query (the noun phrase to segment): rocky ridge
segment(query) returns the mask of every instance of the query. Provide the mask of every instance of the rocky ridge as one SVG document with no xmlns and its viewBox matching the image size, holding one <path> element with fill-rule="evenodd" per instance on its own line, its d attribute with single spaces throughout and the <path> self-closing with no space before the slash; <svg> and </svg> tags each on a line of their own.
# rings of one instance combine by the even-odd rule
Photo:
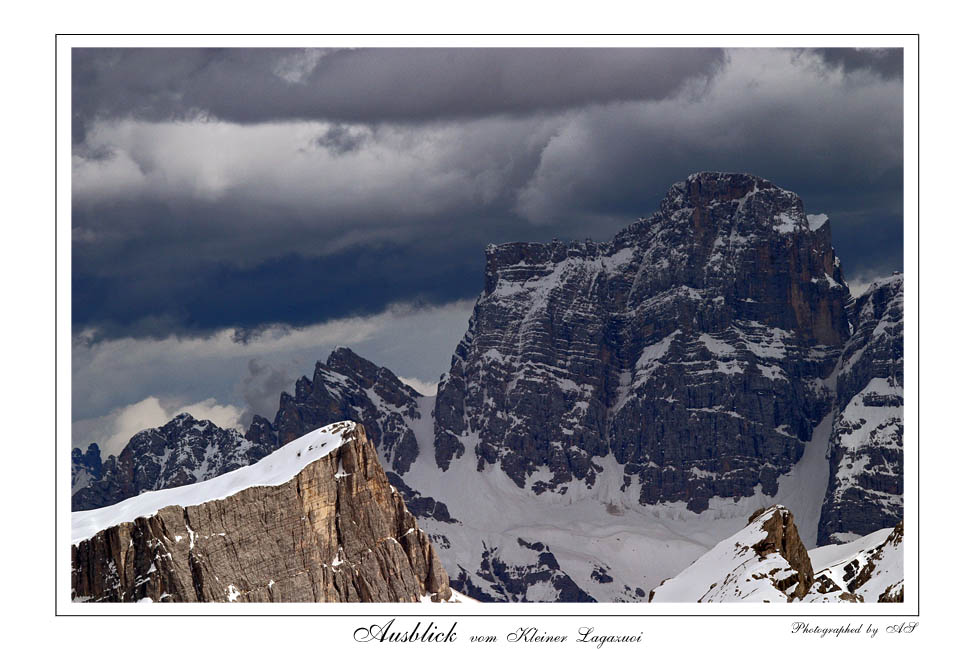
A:
<svg viewBox="0 0 975 650">
<path fill-rule="evenodd" d="M 386 464 L 396 473 L 405 473 L 416 459 L 418 450 L 412 424 L 421 417 L 417 401 L 420 396 L 414 389 L 400 382 L 392 371 L 369 362 L 348 349 L 340 347 L 333 351 L 325 362 L 316 363 L 312 378 L 302 377 L 296 382 L 294 395 L 282 392 L 278 411 L 272 422 L 256 415 L 246 435 L 249 439 L 275 447 L 286 444 L 322 423 L 348 419 L 363 423 Z"/>
<path fill-rule="evenodd" d="M 330 602 L 447 600 L 451 595 L 447 577 L 430 542 L 395 489 L 390 486 L 377 455 L 362 426 L 349 422 L 322 428 L 282 448 L 254 466 L 186 489 L 144 495 L 101 511 L 76 513 L 75 532 L 99 527 L 95 522 L 123 518 L 89 537 L 77 540 L 72 549 L 72 595 L 76 601 L 235 602 Z M 292 465 L 301 469 L 284 483 L 243 487 L 235 483 L 268 474 L 278 476 Z M 161 499 L 188 501 L 190 505 L 169 505 L 130 519 L 125 512 L 154 508 Z M 302 467 L 301 454 L 316 458 Z"/>
<path fill-rule="evenodd" d="M 903 601 L 903 553 L 901 546 L 903 523 L 852 543 L 831 546 L 807 552 L 798 534 L 792 514 L 787 508 L 777 505 L 756 511 L 745 528 L 717 545 L 673 578 L 666 580 L 650 593 L 649 600 L 655 602 L 884 602 Z"/>
</svg>

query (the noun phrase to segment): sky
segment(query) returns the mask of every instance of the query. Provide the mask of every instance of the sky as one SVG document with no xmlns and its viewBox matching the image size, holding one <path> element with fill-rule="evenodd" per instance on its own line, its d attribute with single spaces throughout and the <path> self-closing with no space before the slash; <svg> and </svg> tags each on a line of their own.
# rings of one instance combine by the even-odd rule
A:
<svg viewBox="0 0 975 650">
<path fill-rule="evenodd" d="M 340 344 L 389 369 L 430 394 L 467 326 L 471 305 L 482 288 L 485 245 L 518 240 L 607 239 L 627 224 L 654 211 L 670 185 L 701 169 L 750 172 L 800 194 L 808 212 L 829 214 L 836 250 L 853 291 L 903 266 L 903 62 L 901 50 L 692 49 L 180 49 L 74 49 L 72 56 L 72 396 L 75 445 L 97 442 L 106 453 L 117 453 L 131 435 L 185 410 L 223 426 L 246 427 L 255 412 L 273 419 L 279 395 Z"/>
</svg>

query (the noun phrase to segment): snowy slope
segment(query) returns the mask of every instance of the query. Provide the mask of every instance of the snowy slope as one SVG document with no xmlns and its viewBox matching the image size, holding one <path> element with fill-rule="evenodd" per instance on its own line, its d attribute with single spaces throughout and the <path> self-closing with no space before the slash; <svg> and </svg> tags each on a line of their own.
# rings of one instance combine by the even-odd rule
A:
<svg viewBox="0 0 975 650">
<path fill-rule="evenodd" d="M 829 602 L 838 598 L 842 594 L 849 594 L 864 602 L 875 602 L 889 600 L 903 593 L 904 581 L 903 526 L 882 529 L 848 543 L 823 546 L 809 552 L 817 579 L 825 585 L 835 585 L 838 589 L 820 596 L 810 593 L 806 600 L 812 602 Z"/>
<path fill-rule="evenodd" d="M 776 514 L 786 512 L 781 506 L 768 509 L 738 533 L 720 542 L 686 569 L 654 590 L 653 602 L 718 602 L 739 601 L 762 602 L 788 602 L 796 596 L 795 590 L 799 584 L 798 571 L 781 553 L 773 552 L 764 556 L 755 549 L 770 535 L 766 528 Z"/>
<path fill-rule="evenodd" d="M 346 440 L 346 435 L 354 431 L 355 423 L 348 420 L 331 424 L 315 430 L 284 446 L 254 464 L 199 483 L 141 494 L 114 505 L 99 509 L 72 513 L 72 543 L 87 539 L 108 527 L 150 515 L 167 506 L 175 505 L 188 506 L 225 498 L 249 487 L 285 484 L 306 466 L 338 449 Z"/>
<path fill-rule="evenodd" d="M 803 602 L 885 602 L 902 598 L 904 579 L 902 526 L 880 530 L 849 543 L 830 545 L 808 551 L 788 541 L 788 524 L 784 528 L 786 533 L 776 537 L 772 519 L 778 512 L 788 522 L 788 511 L 779 505 L 766 510 L 741 530 L 718 543 L 688 567 L 655 589 L 651 602 L 789 602 L 799 600 Z"/>
<path fill-rule="evenodd" d="M 476 589 L 496 599 L 556 600 L 559 591 L 550 584 L 558 581 L 557 576 L 528 588 L 527 594 L 512 593 L 513 585 L 501 585 L 496 573 L 508 574 L 515 583 L 521 573 L 537 574 L 546 567 L 537 567 L 540 553 L 525 544 L 544 544 L 543 553 L 551 553 L 560 568 L 579 588 L 600 602 L 629 601 L 643 602 L 651 589 L 742 528 L 754 510 L 780 502 L 794 512 L 802 540 L 815 540 L 819 513 L 828 473 L 825 449 L 830 427 L 830 417 L 817 428 L 802 460 L 779 483 L 779 491 L 773 498 L 761 492 L 738 499 L 712 497 L 708 509 L 697 515 L 682 503 L 641 505 L 639 485 L 626 483 L 623 468 L 610 455 L 594 459 L 602 469 L 591 486 L 582 480 L 570 481 L 563 493 L 547 491 L 537 494 L 527 487 L 550 476 L 545 470 L 535 472 L 521 489 L 497 465 L 477 471 L 477 459 L 471 453 L 454 460 L 445 472 L 435 465 L 433 450 L 433 398 L 420 398 L 421 419 L 415 428 L 419 451 L 415 464 L 403 477 L 411 488 L 444 502 L 459 523 L 417 517 L 438 548 L 438 555 L 457 588 L 460 575 L 469 594 L 477 598 Z M 491 570 L 481 570 L 486 559 Z"/>
</svg>

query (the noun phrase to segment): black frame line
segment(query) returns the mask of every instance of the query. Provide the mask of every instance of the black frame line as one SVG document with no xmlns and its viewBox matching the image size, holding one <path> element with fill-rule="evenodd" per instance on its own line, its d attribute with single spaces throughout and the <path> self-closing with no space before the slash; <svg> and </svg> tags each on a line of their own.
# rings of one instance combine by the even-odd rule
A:
<svg viewBox="0 0 975 650">
<path fill-rule="evenodd" d="M 916 43 L 918 68 L 917 77 L 918 96 L 917 101 L 917 187 L 918 261 L 920 257 L 919 233 L 920 226 L 920 33 L 914 33 L 782 33 L 778 34 L 740 33 L 683 33 L 677 34 L 641 33 L 603 34 L 595 33 L 521 34 L 468 33 L 452 34 L 409 34 L 261 33 L 155 33 L 55 33 L 55 231 L 55 537 L 55 617 L 241 617 L 339 617 L 358 618 L 375 617 L 380 614 L 279 613 L 131 613 L 62 613 L 58 611 L 57 528 L 58 499 L 57 482 L 58 475 L 57 422 L 57 341 L 58 337 L 57 318 L 58 261 L 57 246 L 58 219 L 57 200 L 58 177 L 57 172 L 58 148 L 57 38 L 64 36 L 142 36 L 155 37 L 178 36 L 256 37 L 351 36 L 413 37 L 482 36 L 539 36 L 543 37 L 580 36 L 639 36 L 643 37 L 724 36 L 840 36 L 845 37 L 868 36 L 914 36 Z M 917 607 L 915 613 L 825 614 L 800 614 L 804 618 L 841 618 L 855 615 L 862 618 L 920 617 L 920 437 L 917 437 L 917 479 L 918 513 L 916 527 L 918 570 L 916 587 Z M 695 617 L 718 618 L 735 617 L 768 618 L 797 617 L 794 613 L 767 614 L 682 613 L 678 614 L 654 613 L 614 614 L 588 613 L 583 616 L 622 618 L 676 618 Z M 443 618 L 519 617 L 528 616 L 549 618 L 578 617 L 581 614 L 553 614 L 532 612 L 528 614 L 475 614 L 390 613 L 380 615 L 410 618 Z M 920 346 L 918 312 L 918 350 Z M 919 375 L 919 357 L 915 363 Z M 919 408 L 916 403 L 915 408 L 919 421 Z M 618 603 L 625 608 L 629 603 Z M 481 603 L 488 606 L 493 603 Z"/>
</svg>

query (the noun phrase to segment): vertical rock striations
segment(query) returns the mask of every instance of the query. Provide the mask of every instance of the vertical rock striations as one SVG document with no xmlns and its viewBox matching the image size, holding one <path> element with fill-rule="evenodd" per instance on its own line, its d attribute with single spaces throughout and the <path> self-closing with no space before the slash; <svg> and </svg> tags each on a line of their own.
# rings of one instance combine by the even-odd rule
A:
<svg viewBox="0 0 975 650">
<path fill-rule="evenodd" d="M 694 512 L 706 510 L 710 497 L 745 497 L 758 488 L 774 496 L 778 478 L 798 460 L 815 426 L 831 406 L 822 384 L 849 333 L 844 307 L 849 295 L 829 241 L 829 224 L 817 215 L 812 228 L 798 196 L 757 177 L 743 174 L 701 173 L 673 186 L 656 214 L 625 229 L 608 243 L 507 244 L 488 248 L 485 288 L 475 306 L 468 332 L 458 347 L 436 401 L 436 461 L 443 470 L 464 453 L 476 453 L 480 468 L 497 464 L 517 484 L 538 491 L 559 491 L 573 479 L 592 484 L 602 467 L 593 459 L 610 454 L 625 468 L 623 490 L 634 484 L 645 504 L 682 501 Z M 546 481 L 527 482 L 540 467 L 552 470 Z"/>
<path fill-rule="evenodd" d="M 444 600 L 451 596 L 447 577 L 430 542 L 407 509 L 401 496 L 390 486 L 377 455 L 362 426 L 350 423 L 343 428 L 341 446 L 301 468 L 290 480 L 278 485 L 258 485 L 194 505 L 170 505 L 150 514 L 115 524 L 74 545 L 72 551 L 72 586 L 74 599 L 84 601 L 246 601 L 395 601 Z M 248 470 L 266 471 L 294 461 L 295 453 L 313 453 L 318 437 L 311 435 L 281 449 Z M 192 494 L 211 489 L 207 483 L 200 483 Z"/>
</svg>

